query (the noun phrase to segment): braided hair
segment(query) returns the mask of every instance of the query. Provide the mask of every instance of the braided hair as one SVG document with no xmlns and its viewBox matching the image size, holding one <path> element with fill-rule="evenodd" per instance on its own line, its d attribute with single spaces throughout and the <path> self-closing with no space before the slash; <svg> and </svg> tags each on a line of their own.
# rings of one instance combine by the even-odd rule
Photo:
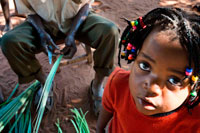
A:
<svg viewBox="0 0 200 133">
<path fill-rule="evenodd" d="M 177 36 L 179 39 L 181 45 L 187 49 L 188 55 L 189 64 L 188 65 L 191 69 L 193 65 L 192 75 L 196 77 L 200 77 L 200 16 L 191 12 L 187 12 L 182 10 L 178 8 L 156 8 L 148 13 L 143 17 L 139 17 L 138 19 L 134 21 L 130 21 L 124 18 L 124 19 L 128 24 L 128 26 L 127 26 L 122 34 L 119 46 L 118 62 L 119 66 L 121 66 L 120 62 L 120 58 L 127 60 L 129 64 L 130 63 L 133 62 L 136 58 L 142 46 L 145 39 L 149 34 L 155 27 L 160 27 L 162 31 L 163 30 L 171 29 L 176 32 Z M 194 83 L 191 79 L 191 83 L 194 86 L 193 90 L 197 91 L 197 96 L 196 94 L 195 98 L 191 96 L 190 97 L 187 104 L 189 109 L 190 109 L 197 105 L 200 101 L 200 88 L 200 79 L 195 79 L 198 80 Z M 124 46 L 122 53 L 121 54 L 122 46 Z"/>
</svg>

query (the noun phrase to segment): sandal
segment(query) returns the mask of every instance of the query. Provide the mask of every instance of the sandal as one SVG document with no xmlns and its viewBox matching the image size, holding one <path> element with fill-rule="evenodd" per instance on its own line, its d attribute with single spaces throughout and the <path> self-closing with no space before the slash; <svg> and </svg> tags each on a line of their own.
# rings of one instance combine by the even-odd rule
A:
<svg viewBox="0 0 200 133">
<path fill-rule="evenodd" d="M 53 91 L 55 88 L 55 83 L 53 83 L 50 91 L 48 96 L 45 108 L 45 113 L 49 112 L 49 110 L 50 112 L 53 107 Z M 37 106 L 39 103 L 40 98 L 42 94 L 43 86 L 44 85 L 40 85 L 39 90 L 37 90 L 34 100 L 34 104 Z"/>
<path fill-rule="evenodd" d="M 102 103 L 102 95 L 100 96 L 95 95 L 92 90 L 92 87 L 93 81 L 92 79 L 89 89 L 89 96 L 92 100 L 92 109 L 96 116 L 98 116 L 102 105 L 101 101 Z M 102 89 L 104 89 L 103 87 Z"/>
</svg>

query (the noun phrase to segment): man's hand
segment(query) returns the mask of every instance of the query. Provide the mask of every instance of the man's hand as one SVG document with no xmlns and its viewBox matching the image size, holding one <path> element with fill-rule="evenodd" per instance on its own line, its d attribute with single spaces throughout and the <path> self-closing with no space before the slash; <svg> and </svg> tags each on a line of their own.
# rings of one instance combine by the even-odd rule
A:
<svg viewBox="0 0 200 133">
<path fill-rule="evenodd" d="M 76 53 L 77 49 L 75 42 L 74 36 L 72 35 L 68 35 L 65 39 L 65 46 L 61 51 L 61 52 L 64 56 L 63 57 L 67 59 L 71 59 L 74 55 Z"/>
<path fill-rule="evenodd" d="M 54 50 L 57 49 L 59 50 L 59 48 L 54 42 L 50 35 L 46 32 L 40 32 L 39 35 L 41 40 L 41 44 L 47 54 L 49 50 L 51 53 L 54 53 Z"/>
<path fill-rule="evenodd" d="M 65 48 L 60 52 L 64 55 L 63 57 L 67 59 L 71 59 L 73 57 L 77 50 L 74 37 L 76 34 L 76 33 L 80 26 L 87 17 L 89 12 L 89 5 L 87 2 L 79 11 L 75 17 L 73 19 L 72 24 L 65 40 Z M 72 0 L 77 2 L 81 0 Z"/>
<path fill-rule="evenodd" d="M 59 51 L 59 48 L 54 42 L 51 37 L 44 29 L 43 25 L 41 21 L 41 18 L 36 14 L 32 15 L 29 15 L 27 20 L 37 31 L 40 37 L 42 47 L 43 47 L 46 54 L 49 52 L 53 53 L 55 49 L 58 49 Z"/>
</svg>

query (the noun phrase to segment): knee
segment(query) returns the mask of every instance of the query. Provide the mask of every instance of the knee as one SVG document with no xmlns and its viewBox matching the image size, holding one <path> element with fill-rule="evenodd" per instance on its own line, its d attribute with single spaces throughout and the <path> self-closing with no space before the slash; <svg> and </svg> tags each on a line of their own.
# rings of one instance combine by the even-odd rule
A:
<svg viewBox="0 0 200 133">
<path fill-rule="evenodd" d="M 118 38 L 119 36 L 119 29 L 115 24 L 110 22 L 111 23 L 108 23 L 104 24 L 104 28 L 102 29 L 105 29 L 103 34 L 109 36 L 109 37 L 113 37 L 116 38 L 114 37 Z"/>
<path fill-rule="evenodd" d="M 113 23 L 110 27 L 110 35 L 114 36 L 118 38 L 119 36 L 119 28 L 114 24 Z"/>
<path fill-rule="evenodd" d="M 17 46 L 15 44 L 18 42 L 16 36 L 15 35 L 6 33 L 1 39 L 0 45 L 1 43 L 2 52 L 5 54 L 11 52 L 12 52 L 12 50 L 16 49 L 13 47 Z"/>
</svg>

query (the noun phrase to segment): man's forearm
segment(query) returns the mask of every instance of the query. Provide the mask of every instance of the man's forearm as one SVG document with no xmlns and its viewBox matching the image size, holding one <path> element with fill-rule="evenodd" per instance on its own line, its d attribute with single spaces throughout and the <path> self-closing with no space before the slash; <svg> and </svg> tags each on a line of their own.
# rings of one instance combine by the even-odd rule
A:
<svg viewBox="0 0 200 133">
<path fill-rule="evenodd" d="M 87 17 L 89 12 L 89 4 L 85 4 L 79 11 L 75 17 L 74 17 L 70 30 L 68 34 L 69 35 L 75 36 L 75 34 L 80 26 Z"/>
<path fill-rule="evenodd" d="M 41 18 L 36 14 L 32 15 L 29 15 L 27 21 L 32 24 L 35 29 L 36 29 L 39 34 L 44 33 L 45 32 L 44 27 L 42 23 Z"/>
</svg>

